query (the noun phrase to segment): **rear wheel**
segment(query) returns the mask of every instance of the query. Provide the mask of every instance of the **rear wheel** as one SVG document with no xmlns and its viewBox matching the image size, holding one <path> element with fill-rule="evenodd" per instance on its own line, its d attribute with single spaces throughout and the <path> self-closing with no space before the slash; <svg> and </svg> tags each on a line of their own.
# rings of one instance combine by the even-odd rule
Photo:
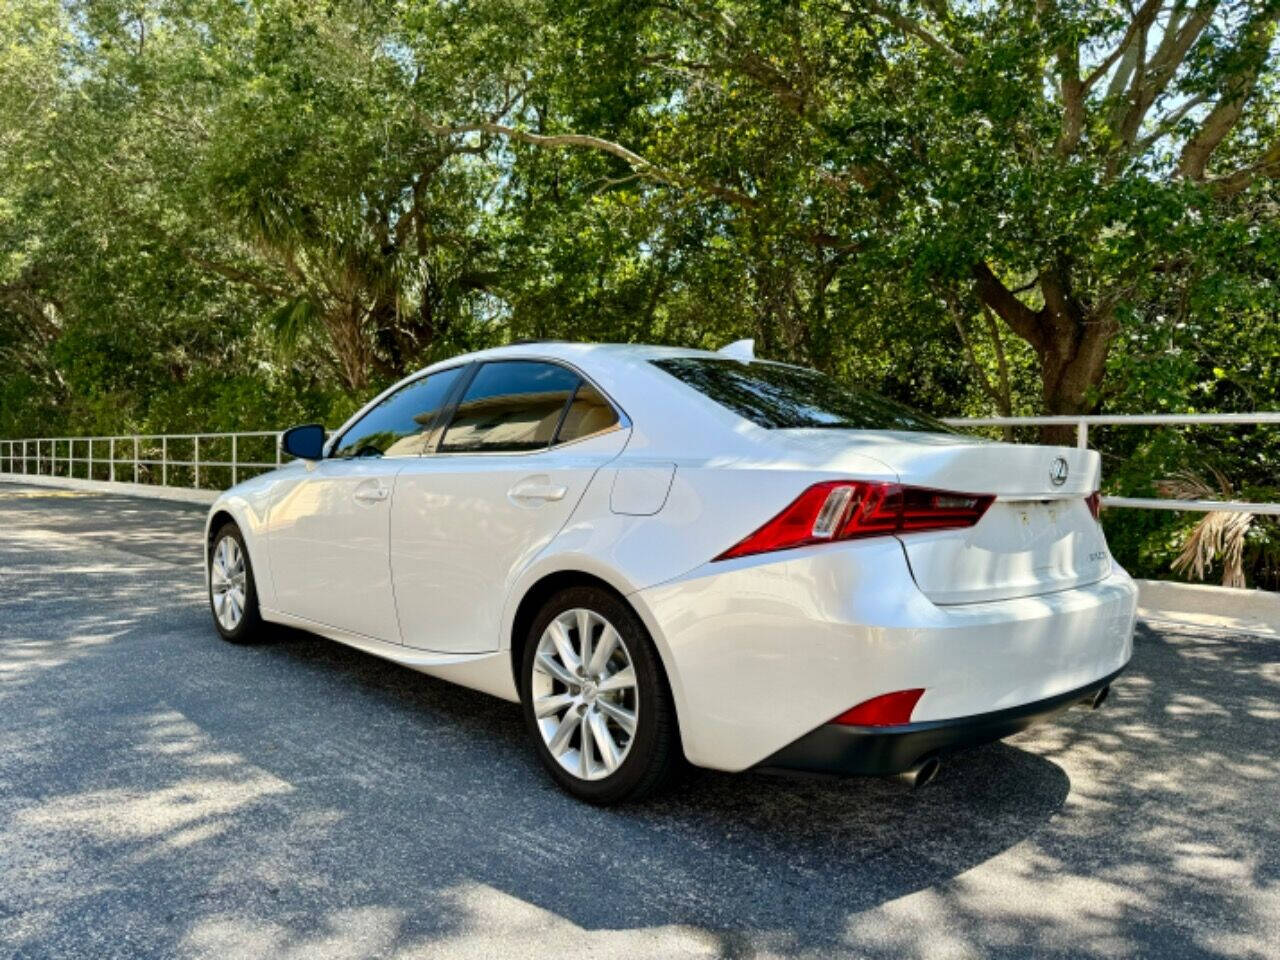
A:
<svg viewBox="0 0 1280 960">
<path fill-rule="evenodd" d="M 265 629 L 259 613 L 256 591 L 252 568 L 242 535 L 235 523 L 225 523 L 213 537 L 208 566 L 208 583 L 210 606 L 215 626 L 222 638 L 232 643 L 252 643 L 262 639 Z"/>
<path fill-rule="evenodd" d="M 554 779 L 573 796 L 599 805 L 638 799 L 668 784 L 680 766 L 681 753 L 670 694 L 652 640 L 634 612 L 619 597 L 596 587 L 575 587 L 559 592 L 548 601 L 534 622 L 524 650 L 522 677 L 524 715 L 537 752 Z"/>
</svg>

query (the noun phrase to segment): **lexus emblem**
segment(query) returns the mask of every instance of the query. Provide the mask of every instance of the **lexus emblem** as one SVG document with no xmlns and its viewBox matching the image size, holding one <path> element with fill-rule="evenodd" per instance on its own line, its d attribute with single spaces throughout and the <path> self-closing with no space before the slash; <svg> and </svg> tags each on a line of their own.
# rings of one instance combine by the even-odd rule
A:
<svg viewBox="0 0 1280 960">
<path fill-rule="evenodd" d="M 1069 472 L 1069 465 L 1067 461 L 1064 457 L 1057 457 L 1052 461 L 1049 472 L 1052 483 L 1056 486 L 1061 486 L 1066 482 Z"/>
</svg>

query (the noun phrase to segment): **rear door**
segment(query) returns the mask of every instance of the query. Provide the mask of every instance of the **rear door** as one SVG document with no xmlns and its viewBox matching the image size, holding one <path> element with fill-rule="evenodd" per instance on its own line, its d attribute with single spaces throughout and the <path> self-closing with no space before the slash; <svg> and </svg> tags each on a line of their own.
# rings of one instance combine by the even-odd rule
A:
<svg viewBox="0 0 1280 960">
<path fill-rule="evenodd" d="M 543 361 L 509 360 L 480 364 L 432 452 L 407 464 L 397 476 L 391 518 L 391 565 L 402 636 L 409 646 L 442 652 L 470 653 L 497 650 L 503 605 L 512 580 L 564 526 L 598 468 L 619 455 L 629 434 L 618 411 L 598 389 L 565 366 Z"/>
<path fill-rule="evenodd" d="M 400 642 L 388 557 L 391 498 L 395 477 L 406 462 L 417 459 L 461 371 L 454 368 L 409 382 L 374 406 L 333 443 L 331 455 L 305 469 L 271 506 L 268 540 L 273 580 L 279 610 L 325 625 L 387 642 Z"/>
</svg>

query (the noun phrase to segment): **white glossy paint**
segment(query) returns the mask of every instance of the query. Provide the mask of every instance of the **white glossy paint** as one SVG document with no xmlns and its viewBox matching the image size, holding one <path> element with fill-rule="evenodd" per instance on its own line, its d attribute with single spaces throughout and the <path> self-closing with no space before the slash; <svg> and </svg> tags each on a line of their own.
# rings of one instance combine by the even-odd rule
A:
<svg viewBox="0 0 1280 960">
<path fill-rule="evenodd" d="M 618 430 L 537 454 L 451 454 L 411 458 L 397 477 L 391 513 L 390 556 L 403 643 L 412 647 L 450 653 L 476 653 L 500 649 L 501 598 L 509 593 L 511 580 L 542 552 L 569 519 L 598 468 L 616 457 L 626 444 L 627 430 Z"/>
<path fill-rule="evenodd" d="M 275 602 L 280 609 L 309 616 L 313 620 L 384 641 L 395 642 L 400 639 L 387 552 L 392 488 L 403 461 L 397 458 L 380 459 L 324 460 L 292 473 L 292 483 L 283 481 L 269 510 L 270 519 L 267 554 L 275 587 Z"/>
<path fill-rule="evenodd" d="M 1054 589 L 1066 589 L 1103 580 L 1111 573 L 1111 560 L 1100 525 L 1094 522 L 1084 500 L 1078 496 L 1064 500 L 996 500 L 978 526 L 972 530 L 916 533 L 902 538 L 915 582 L 931 601 L 945 605 L 1012 598 Z"/>
<path fill-rule="evenodd" d="M 1112 559 L 1082 497 L 1098 486 L 1098 456 L 1086 450 L 987 443 L 960 436 L 875 431 L 763 430 L 651 365 L 655 356 L 710 355 L 670 348 L 535 343 L 483 352 L 437 365 L 502 358 L 549 359 L 575 368 L 602 389 L 622 415 L 619 429 L 558 448 L 519 454 L 452 454 L 294 464 L 238 485 L 218 499 L 209 518 L 228 514 L 240 525 L 255 569 L 264 618 L 301 626 L 411 667 L 512 700 L 518 698 L 511 657 L 513 623 L 522 597 L 547 575 L 578 571 L 599 578 L 627 597 L 653 635 L 670 681 L 686 753 L 694 763 L 729 770 L 744 769 L 860 701 L 895 689 L 926 687 L 912 719 L 957 717 L 1013 706 L 1087 684 L 1123 665 L 1130 656 L 1136 590 Z M 832 479 L 898 482 L 999 497 L 975 528 L 843 542 L 720 562 L 710 560 L 779 512 L 810 484 Z M 1057 456 L 1069 465 L 1067 482 L 1054 485 L 1048 471 Z"/>
<path fill-rule="evenodd" d="M 805 548 L 765 559 L 753 558 L 709 564 L 676 581 L 638 592 L 631 599 L 667 643 L 680 680 L 679 711 L 686 754 L 692 763 L 728 770 L 745 769 L 856 704 L 888 691 L 921 687 L 927 690 L 912 715 L 913 721 L 969 716 L 1037 700 L 1083 686 L 1122 667 L 1130 657 L 1136 592 L 1128 575 L 1118 570 L 1109 579 L 1086 587 L 1009 600 L 947 607 L 935 605 L 913 586 L 901 545 L 893 537 Z"/>
<path fill-rule="evenodd" d="M 610 508 L 614 513 L 639 516 L 650 516 L 658 513 L 665 505 L 676 469 L 676 463 L 658 463 L 631 462 L 615 472 L 611 491 Z"/>
</svg>

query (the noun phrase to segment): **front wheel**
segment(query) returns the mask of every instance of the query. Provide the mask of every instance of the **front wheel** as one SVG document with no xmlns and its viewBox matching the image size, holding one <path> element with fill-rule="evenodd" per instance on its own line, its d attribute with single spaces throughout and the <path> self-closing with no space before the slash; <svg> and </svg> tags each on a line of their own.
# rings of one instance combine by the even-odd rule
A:
<svg viewBox="0 0 1280 960">
<path fill-rule="evenodd" d="M 208 564 L 208 590 L 211 611 L 216 629 L 223 639 L 235 643 L 251 643 L 262 639 L 265 627 L 259 613 L 253 570 L 241 532 L 235 524 L 228 522 L 220 528 L 213 539 Z"/>
<path fill-rule="evenodd" d="M 575 797 L 600 805 L 638 799 L 666 786 L 678 770 L 682 758 L 671 697 L 652 640 L 634 612 L 620 598 L 594 586 L 562 590 L 548 601 L 534 622 L 524 650 L 522 680 L 524 715 L 539 757 L 558 784 Z"/>
</svg>

